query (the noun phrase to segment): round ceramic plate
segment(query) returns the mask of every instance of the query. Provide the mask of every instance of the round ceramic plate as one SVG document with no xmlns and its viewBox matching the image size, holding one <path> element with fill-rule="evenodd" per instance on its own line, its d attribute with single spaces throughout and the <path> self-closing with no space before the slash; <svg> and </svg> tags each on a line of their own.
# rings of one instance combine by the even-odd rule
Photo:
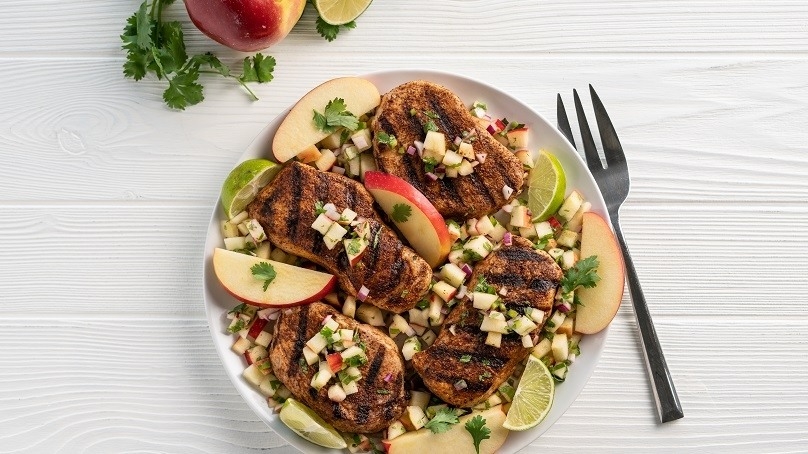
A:
<svg viewBox="0 0 808 454">
<path fill-rule="evenodd" d="M 397 70 L 370 74 L 361 76 L 375 83 L 382 94 L 402 83 L 420 79 L 440 84 L 452 90 L 467 104 L 480 100 L 486 102 L 490 113 L 499 118 L 506 117 L 526 123 L 530 130 L 530 142 L 532 151 L 543 149 L 556 155 L 564 167 L 567 177 L 567 190 L 576 189 L 592 204 L 592 210 L 605 216 L 606 208 L 602 197 L 584 162 L 563 136 L 544 117 L 513 97 L 485 83 L 454 74 L 419 70 Z M 341 451 L 325 449 L 305 441 L 285 426 L 267 405 L 265 398 L 240 376 L 246 365 L 242 356 L 231 352 L 233 336 L 225 331 L 229 323 L 225 313 L 239 303 L 224 291 L 213 272 L 211 258 L 215 247 L 221 247 L 223 243 L 219 225 L 225 218 L 218 200 L 208 228 L 204 254 L 204 297 L 208 321 L 215 346 L 227 374 L 238 391 L 252 410 L 276 432 L 295 447 L 306 453 L 336 453 Z M 572 404 L 591 375 L 601 355 L 607 333 L 605 329 L 598 334 L 585 336 L 581 342 L 581 355 L 571 367 L 566 381 L 557 386 L 553 407 L 543 422 L 531 430 L 511 433 L 499 453 L 513 453 L 526 446 L 547 430 Z M 261 157 L 271 157 L 271 145 L 276 129 L 286 115 L 288 109 L 265 128 L 241 157 L 240 161 Z"/>
</svg>

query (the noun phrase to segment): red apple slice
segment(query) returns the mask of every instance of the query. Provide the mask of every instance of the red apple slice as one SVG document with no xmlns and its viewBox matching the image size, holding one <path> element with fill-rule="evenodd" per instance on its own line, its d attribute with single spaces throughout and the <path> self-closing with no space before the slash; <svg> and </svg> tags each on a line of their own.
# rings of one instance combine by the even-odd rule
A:
<svg viewBox="0 0 808 454">
<path fill-rule="evenodd" d="M 332 79 L 315 88 L 301 98 L 292 108 L 278 128 L 273 140 L 272 149 L 273 154 L 278 162 L 285 162 L 329 136 L 330 132 L 325 132 L 316 127 L 313 118 L 313 111 L 323 113 L 328 102 L 336 98 L 344 99 L 348 111 L 357 116 L 364 114 L 380 104 L 380 93 L 374 84 L 367 80 L 354 77 Z"/>
<path fill-rule="evenodd" d="M 228 250 L 216 248 L 213 255 L 213 266 L 215 274 L 226 291 L 242 302 L 261 307 L 277 307 L 301 305 L 317 301 L 324 297 L 333 289 L 337 281 L 336 276 L 329 274 L 251 256 Z M 263 282 L 252 275 L 251 268 L 258 263 L 270 263 L 276 272 L 276 277 L 269 285 L 265 292 L 263 288 Z"/>
<path fill-rule="evenodd" d="M 581 303 L 578 308 L 575 323 L 575 331 L 585 334 L 591 334 L 596 333 L 607 327 L 618 311 L 622 298 L 624 286 L 624 265 L 621 250 L 609 225 L 602 217 L 595 213 L 588 212 L 583 214 L 582 227 L 580 257 L 585 258 L 593 255 L 597 257 L 599 264 L 597 270 L 600 279 L 595 287 L 589 288 L 580 288 L 575 292 Z"/>
<path fill-rule="evenodd" d="M 419 191 L 406 181 L 398 177 L 378 171 L 370 171 L 365 174 L 365 185 L 381 208 L 385 211 L 417 253 L 433 268 L 443 263 L 448 255 L 451 247 L 452 241 L 444 219 L 431 202 Z"/>
<path fill-rule="evenodd" d="M 486 410 L 476 411 L 459 418 L 459 422 L 451 426 L 447 431 L 440 433 L 433 433 L 430 429 L 424 428 L 406 433 L 391 440 L 382 440 L 388 454 L 401 454 L 431 452 L 451 452 L 455 454 L 491 454 L 496 452 L 504 443 L 510 431 L 502 427 L 507 415 L 501 410 L 503 406 L 499 405 Z M 482 441 L 477 452 L 470 433 L 464 426 L 468 421 L 479 415 L 486 421 L 486 425 L 490 430 L 489 438 Z"/>
</svg>

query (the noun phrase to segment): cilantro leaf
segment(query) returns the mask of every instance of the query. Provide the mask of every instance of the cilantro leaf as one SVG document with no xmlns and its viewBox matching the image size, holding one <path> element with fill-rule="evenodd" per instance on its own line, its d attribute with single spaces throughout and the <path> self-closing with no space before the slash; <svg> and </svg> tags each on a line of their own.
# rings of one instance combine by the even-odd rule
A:
<svg viewBox="0 0 808 454">
<path fill-rule="evenodd" d="M 396 204 L 393 206 L 393 210 L 390 216 L 393 221 L 398 223 L 402 223 L 408 220 L 412 213 L 412 208 L 410 205 L 403 203 L 399 204 Z"/>
<path fill-rule="evenodd" d="M 472 356 L 468 354 L 464 355 L 462 355 L 459 360 L 462 363 L 467 363 L 471 362 Z"/>
<path fill-rule="evenodd" d="M 126 62 L 124 64 L 124 75 L 137 81 L 146 76 L 149 62 L 147 55 L 139 52 L 130 52 L 127 56 Z"/>
<path fill-rule="evenodd" d="M 398 143 L 396 137 L 383 131 L 381 131 L 375 135 L 377 140 L 380 144 L 385 144 L 391 147 L 395 147 Z"/>
<path fill-rule="evenodd" d="M 202 101 L 204 98 L 202 91 L 202 85 L 198 84 L 197 81 L 199 74 L 198 72 L 185 72 L 177 75 L 169 80 L 169 86 L 163 94 L 163 98 L 167 105 L 172 108 L 183 110 L 189 105 L 194 105 Z"/>
<path fill-rule="evenodd" d="M 350 22 L 342 25 L 332 25 L 325 22 L 322 18 L 318 16 L 316 20 L 316 29 L 319 34 L 325 39 L 330 42 L 336 38 L 340 31 L 342 27 L 349 29 L 353 29 L 357 27 L 355 21 Z"/>
<path fill-rule="evenodd" d="M 356 256 L 360 252 L 361 248 L 361 239 L 359 238 L 354 238 L 349 241 L 347 245 L 346 252 L 350 255 Z"/>
<path fill-rule="evenodd" d="M 243 61 L 243 71 L 242 76 L 238 78 L 240 82 L 254 82 L 265 83 L 273 80 L 273 75 L 272 73 L 276 64 L 275 58 L 271 56 L 267 57 L 260 53 L 256 53 L 253 57 L 246 57 Z"/>
<path fill-rule="evenodd" d="M 480 452 L 480 443 L 484 440 L 490 438 L 490 429 L 486 427 L 486 420 L 479 415 L 478 415 L 466 422 L 464 427 L 471 435 L 477 454 Z"/>
<path fill-rule="evenodd" d="M 273 267 L 270 263 L 266 262 L 261 262 L 256 264 L 251 267 L 251 271 L 254 277 L 260 280 L 264 281 L 263 286 L 263 290 L 266 291 L 269 285 L 276 277 L 276 273 Z"/>
<path fill-rule="evenodd" d="M 136 40 L 135 42 L 138 48 L 146 50 L 152 46 L 152 28 L 153 24 L 147 12 L 147 5 L 145 1 L 140 6 L 136 14 L 136 20 L 135 24 L 136 28 Z"/>
<path fill-rule="evenodd" d="M 339 127 L 344 127 L 350 130 L 356 130 L 359 123 L 358 118 L 348 111 L 344 99 L 340 98 L 336 98 L 328 102 L 324 110 L 324 114 L 314 111 L 313 119 L 317 128 L 325 132 L 332 133 Z"/>
<path fill-rule="evenodd" d="M 475 292 L 479 292 L 491 294 L 496 294 L 497 292 L 496 288 L 492 285 L 488 284 L 485 275 L 479 278 L 474 290 Z"/>
<path fill-rule="evenodd" d="M 424 426 L 436 434 L 447 432 L 451 427 L 453 425 L 459 422 L 458 416 L 453 409 L 445 408 L 440 408 L 433 418 Z"/>
<path fill-rule="evenodd" d="M 316 201 L 315 202 L 315 216 L 319 216 L 321 214 L 325 213 L 326 211 L 324 207 L 324 203 L 322 201 L 318 200 Z"/>
<path fill-rule="evenodd" d="M 561 281 L 562 293 L 569 293 L 575 290 L 579 286 L 590 288 L 595 286 L 600 279 L 596 272 L 599 262 L 596 256 L 590 256 L 580 260 L 571 268 L 566 271 Z"/>
</svg>

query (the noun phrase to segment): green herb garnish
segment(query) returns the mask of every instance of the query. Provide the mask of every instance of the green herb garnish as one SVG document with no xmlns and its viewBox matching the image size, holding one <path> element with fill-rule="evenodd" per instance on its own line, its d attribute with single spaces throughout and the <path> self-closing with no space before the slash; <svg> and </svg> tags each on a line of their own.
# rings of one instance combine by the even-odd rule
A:
<svg viewBox="0 0 808 454">
<path fill-rule="evenodd" d="M 478 415 L 466 422 L 465 429 L 471 434 L 476 452 L 479 454 L 480 450 L 479 448 L 482 441 L 490 438 L 490 429 L 486 427 L 486 420 L 479 415 Z"/>
<path fill-rule="evenodd" d="M 380 144 L 384 144 L 390 147 L 395 147 L 398 143 L 396 137 L 383 131 L 379 131 L 375 136 L 377 140 Z"/>
<path fill-rule="evenodd" d="M 468 363 L 470 362 L 472 358 L 471 355 L 465 354 L 467 355 L 462 355 L 459 360 L 462 363 Z"/>
<path fill-rule="evenodd" d="M 266 291 L 271 282 L 275 279 L 276 273 L 273 267 L 270 263 L 266 262 L 257 263 L 251 267 L 251 271 L 254 277 L 258 279 L 263 281 L 263 290 Z"/>
<path fill-rule="evenodd" d="M 599 264 L 598 260 L 596 256 L 591 256 L 580 260 L 571 268 L 566 271 L 561 281 L 561 286 L 562 292 L 566 294 L 572 292 L 579 286 L 590 288 L 595 286 L 600 279 L 596 271 Z"/>
<path fill-rule="evenodd" d="M 393 206 L 393 210 L 390 216 L 393 221 L 399 223 L 406 222 L 412 213 L 412 207 L 407 204 L 402 203 L 400 204 L 396 204 Z"/>
<path fill-rule="evenodd" d="M 447 432 L 453 425 L 459 422 L 458 416 L 453 409 L 445 408 L 440 408 L 435 415 L 424 427 L 436 434 Z"/>
<path fill-rule="evenodd" d="M 314 111 L 313 119 L 317 128 L 325 132 L 332 133 L 339 127 L 344 127 L 353 131 L 358 127 L 358 118 L 348 111 L 344 99 L 340 98 L 336 98 L 328 102 L 324 110 L 324 114 Z"/>
</svg>

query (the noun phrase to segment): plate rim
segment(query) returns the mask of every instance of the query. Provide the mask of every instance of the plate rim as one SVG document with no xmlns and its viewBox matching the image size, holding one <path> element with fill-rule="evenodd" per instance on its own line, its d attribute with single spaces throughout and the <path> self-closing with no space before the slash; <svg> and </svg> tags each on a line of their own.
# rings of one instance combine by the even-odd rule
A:
<svg viewBox="0 0 808 454">
<path fill-rule="evenodd" d="M 225 334 L 216 328 L 215 318 L 223 316 L 222 308 L 210 302 L 215 293 L 223 294 L 223 290 L 219 286 L 218 291 L 211 288 L 211 277 L 215 281 L 210 259 L 213 249 L 212 238 L 217 237 L 221 241 L 218 224 L 222 218 L 221 201 L 218 196 L 209 219 L 203 255 L 203 299 L 209 331 L 220 363 L 226 375 L 242 399 L 259 418 L 264 423 L 282 439 L 302 452 L 319 453 L 340 453 L 345 451 L 319 447 L 301 438 L 285 426 L 266 404 L 266 399 L 253 387 L 245 383 L 241 377 L 241 370 L 233 371 L 227 363 L 238 356 L 231 351 L 232 335 L 225 335 L 230 341 L 229 345 L 218 340 Z M 540 120 L 541 128 L 547 131 L 557 146 L 562 148 L 565 160 L 573 160 L 579 174 L 578 178 L 584 178 L 589 186 L 585 198 L 593 205 L 593 211 L 606 216 L 606 206 L 601 193 L 583 159 L 565 137 L 538 111 L 506 92 L 491 84 L 475 78 L 447 71 L 411 68 L 374 71 L 356 76 L 368 79 L 378 86 L 377 80 L 404 79 L 393 86 L 408 80 L 429 80 L 444 85 L 459 84 L 476 85 L 498 96 L 497 105 L 504 100 L 524 109 Z M 558 421 L 577 399 L 600 361 L 609 329 L 608 327 L 599 333 L 584 336 L 581 345 L 585 353 L 572 369 L 570 378 L 562 385 L 564 390 L 574 380 L 573 389 L 563 394 L 564 399 L 563 410 L 556 406 L 557 398 L 547 417 L 537 426 L 524 432 L 511 432 L 499 453 L 511 453 L 522 449 L 538 439 Z M 277 127 L 297 101 L 295 101 L 264 126 L 251 142 L 233 166 L 248 159 L 271 156 L 271 150 L 260 150 L 261 145 L 271 146 L 271 140 Z M 256 402 L 255 395 L 261 396 L 262 406 Z M 384 93 L 389 90 L 379 86 L 380 92 Z M 453 87 L 449 87 L 454 93 L 458 90 Z M 244 393 L 251 393 L 252 399 Z"/>
</svg>

